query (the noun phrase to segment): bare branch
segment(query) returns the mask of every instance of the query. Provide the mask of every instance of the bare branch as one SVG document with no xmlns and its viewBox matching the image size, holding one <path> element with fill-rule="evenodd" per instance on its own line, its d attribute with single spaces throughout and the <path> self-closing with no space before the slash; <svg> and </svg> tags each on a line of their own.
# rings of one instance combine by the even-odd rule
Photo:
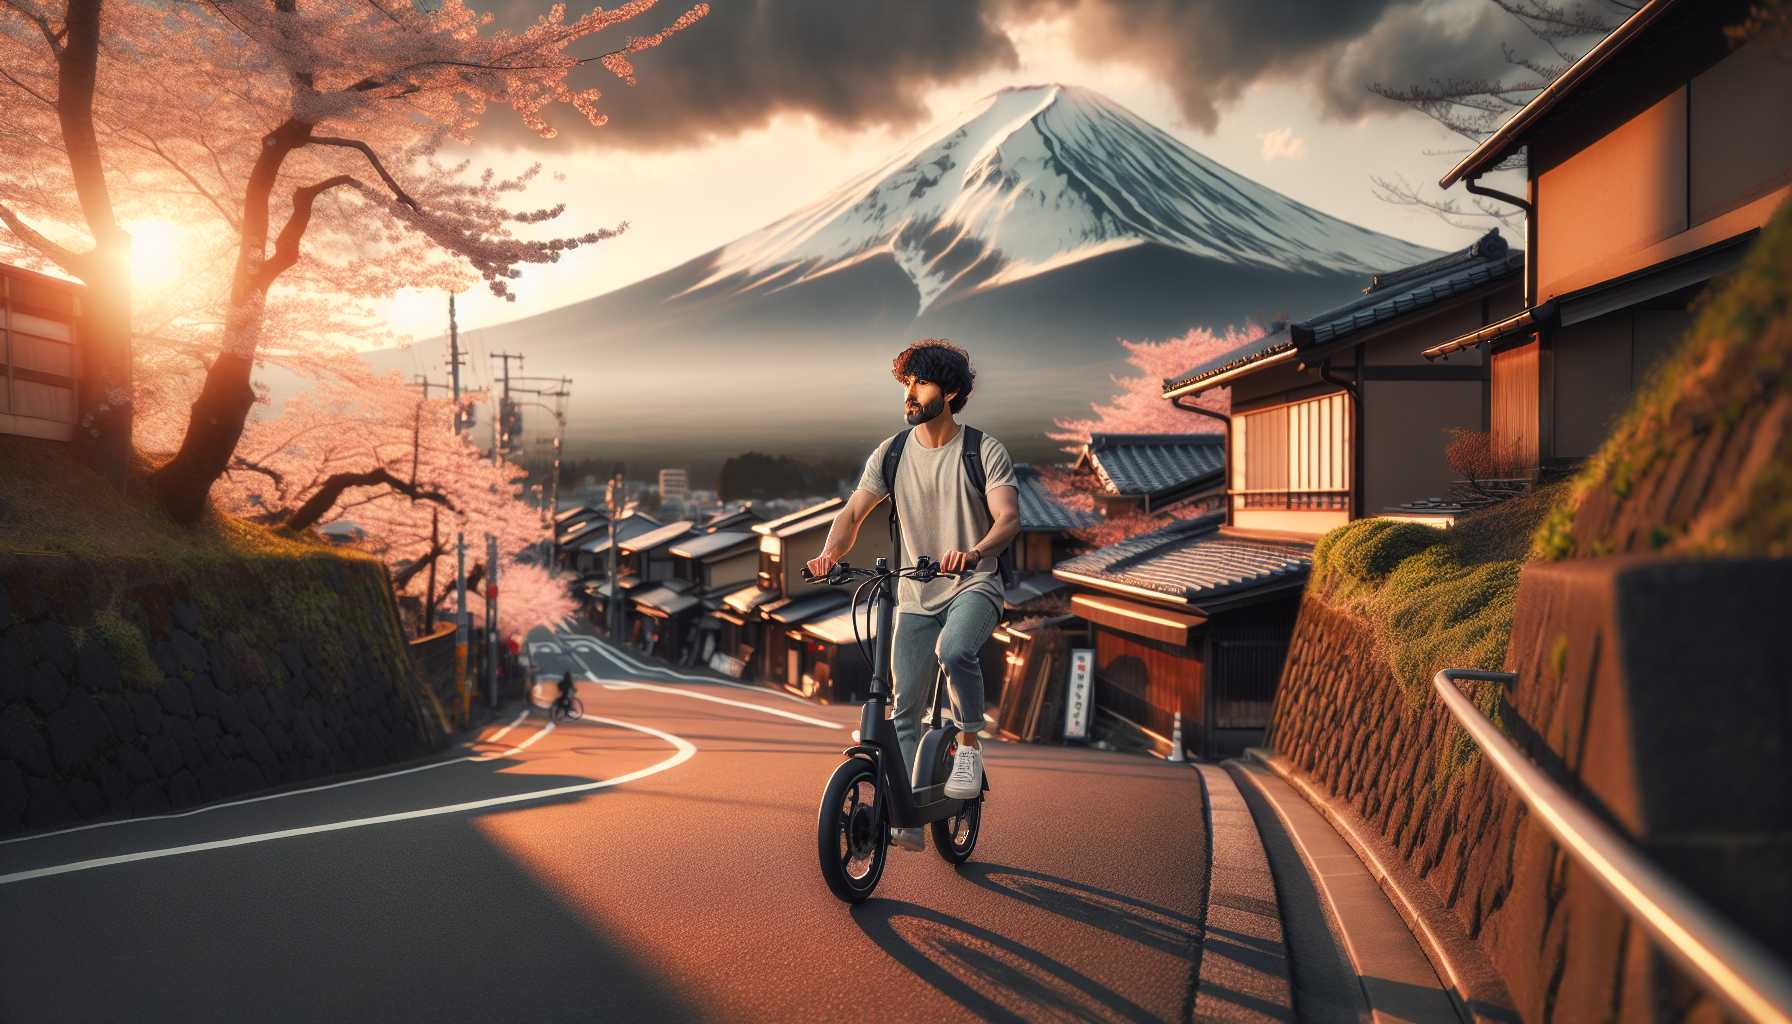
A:
<svg viewBox="0 0 1792 1024">
<path fill-rule="evenodd" d="M 288 221 L 278 237 L 274 253 L 256 276 L 254 286 L 263 290 L 270 287 L 279 274 L 296 263 L 299 255 L 299 243 L 308 225 L 316 195 L 333 188 L 344 185 L 363 186 L 359 180 L 349 175 L 338 175 L 316 184 L 295 190 L 293 198 L 293 209 Z"/>
<path fill-rule="evenodd" d="M 60 31 L 53 29 L 47 14 L 28 0 L 0 0 L 0 4 L 10 7 L 38 26 L 47 41 L 52 52 L 59 59 L 65 50 L 63 40 L 66 35 L 66 26 Z"/>
<path fill-rule="evenodd" d="M 52 241 L 22 221 L 10 208 L 0 203 L 0 222 L 4 222 L 21 240 L 73 276 L 85 279 L 91 264 L 91 254 L 79 254 Z"/>
<path fill-rule="evenodd" d="M 358 140 L 330 137 L 312 137 L 308 141 L 313 144 L 353 148 L 362 152 L 389 188 L 400 201 L 415 211 L 421 212 L 420 206 L 404 191 L 387 171 L 378 157 L 366 143 Z"/>
<path fill-rule="evenodd" d="M 414 499 L 437 502 L 452 511 L 457 511 L 449 498 L 440 492 L 411 485 L 381 467 L 359 473 L 348 472 L 332 474 L 282 525 L 284 529 L 296 531 L 312 526 L 341 499 L 343 493 L 349 488 L 383 484 Z"/>
</svg>

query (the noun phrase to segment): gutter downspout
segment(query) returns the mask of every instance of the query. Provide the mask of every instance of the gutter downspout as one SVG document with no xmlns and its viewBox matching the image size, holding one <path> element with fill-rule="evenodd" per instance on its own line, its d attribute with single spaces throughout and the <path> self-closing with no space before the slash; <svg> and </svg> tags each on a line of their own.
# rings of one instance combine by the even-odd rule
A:
<svg viewBox="0 0 1792 1024">
<path fill-rule="evenodd" d="M 1532 202 L 1504 192 L 1482 186 L 1478 182 L 1479 174 L 1466 178 L 1463 182 L 1465 189 L 1471 194 L 1493 199 L 1516 206 L 1524 213 L 1526 222 L 1525 243 L 1524 306 L 1528 308 L 1537 304 L 1532 273 L 1537 249 L 1535 208 Z"/>
<path fill-rule="evenodd" d="M 1224 427 L 1224 457 L 1223 461 L 1227 496 L 1225 514 L 1225 525 L 1233 525 L 1233 502 L 1231 496 L 1231 490 L 1234 468 L 1231 464 L 1232 458 L 1232 417 L 1228 414 L 1218 412 L 1200 407 L 1192 403 L 1184 404 L 1186 396 L 1179 395 L 1169 400 L 1172 406 L 1180 410 L 1204 416 L 1221 421 Z"/>
<path fill-rule="evenodd" d="M 1358 382 L 1352 383 L 1342 378 L 1333 376 L 1329 359 L 1318 365 L 1319 375 L 1322 380 L 1345 391 L 1350 397 L 1352 409 L 1352 431 L 1351 458 L 1352 470 L 1350 519 L 1355 520 L 1363 517 L 1363 499 L 1365 487 L 1363 476 L 1363 453 L 1365 447 L 1361 433 L 1362 424 L 1361 385 L 1360 372 Z"/>
</svg>

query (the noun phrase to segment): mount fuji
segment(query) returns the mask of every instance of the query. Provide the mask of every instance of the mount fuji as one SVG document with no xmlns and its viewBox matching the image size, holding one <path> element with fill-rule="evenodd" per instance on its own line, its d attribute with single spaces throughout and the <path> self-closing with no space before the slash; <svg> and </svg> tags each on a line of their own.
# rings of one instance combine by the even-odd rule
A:
<svg viewBox="0 0 1792 1024">
<path fill-rule="evenodd" d="M 610 293 L 479 332 L 483 348 L 525 352 L 531 372 L 569 373 L 577 381 L 568 441 L 609 458 L 658 464 L 707 463 L 752 448 L 798 454 L 862 453 L 902 425 L 899 397 L 888 372 L 890 358 L 915 337 L 948 337 L 969 350 L 979 377 L 964 419 L 1003 438 L 1017 459 L 1055 458 L 1056 445 L 1043 436 L 1054 417 L 1081 416 L 1116 390 L 1109 375 L 1129 371 L 1117 338 L 1160 340 L 1191 328 L 1302 315 L 1353 297 L 1369 274 L 1427 260 L 1439 253 L 1328 216 L 1232 172 L 1098 93 L 1076 87 L 1044 85 L 998 91 L 881 166 L 775 223 L 660 274 Z M 443 338 L 418 351 L 446 349 Z"/>
</svg>

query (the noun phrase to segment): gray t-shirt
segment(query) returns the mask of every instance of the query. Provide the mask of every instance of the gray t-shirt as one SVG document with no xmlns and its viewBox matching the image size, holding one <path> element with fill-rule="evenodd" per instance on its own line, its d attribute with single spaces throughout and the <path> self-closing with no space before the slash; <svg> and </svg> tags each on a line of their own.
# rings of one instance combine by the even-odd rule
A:
<svg viewBox="0 0 1792 1024">
<path fill-rule="evenodd" d="M 968 480 L 962 458 L 964 431 L 962 425 L 952 439 L 938 448 L 925 448 L 918 433 L 912 431 L 903 449 L 896 476 L 896 498 L 901 537 L 898 555 L 901 565 L 912 565 L 919 554 L 938 560 L 949 550 L 970 550 L 987 534 L 992 522 Z M 934 614 L 942 611 L 959 593 L 974 592 L 986 595 L 1001 610 L 1005 598 L 997 567 L 997 552 L 987 552 L 973 572 L 957 577 L 942 576 L 924 584 L 908 578 L 898 581 L 896 611 Z M 1017 487 L 1009 453 L 996 438 L 984 432 L 981 455 L 986 479 L 985 494 L 1003 486 Z M 882 499 L 888 495 L 882 479 L 882 464 L 894 436 L 883 441 L 869 456 L 857 487 Z M 882 528 L 887 509 L 880 507 L 869 516 L 861 529 Z"/>
</svg>

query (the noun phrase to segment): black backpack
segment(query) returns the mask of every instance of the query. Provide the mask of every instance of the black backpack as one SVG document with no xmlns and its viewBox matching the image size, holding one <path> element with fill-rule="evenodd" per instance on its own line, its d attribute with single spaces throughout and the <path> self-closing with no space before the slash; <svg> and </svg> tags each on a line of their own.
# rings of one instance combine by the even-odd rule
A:
<svg viewBox="0 0 1792 1024">
<path fill-rule="evenodd" d="M 982 504 L 987 519 L 993 524 L 993 517 L 985 494 L 986 476 L 981 457 L 982 432 L 976 428 L 961 424 L 963 436 L 962 459 L 967 479 Z M 894 556 L 900 557 L 899 525 L 894 494 L 896 475 L 903 449 L 913 428 L 905 429 L 893 437 L 882 463 L 882 479 L 890 501 L 889 524 Z M 1013 558 L 1012 540 L 997 556 L 999 578 L 1005 588 L 1012 587 L 1018 577 Z"/>
</svg>

